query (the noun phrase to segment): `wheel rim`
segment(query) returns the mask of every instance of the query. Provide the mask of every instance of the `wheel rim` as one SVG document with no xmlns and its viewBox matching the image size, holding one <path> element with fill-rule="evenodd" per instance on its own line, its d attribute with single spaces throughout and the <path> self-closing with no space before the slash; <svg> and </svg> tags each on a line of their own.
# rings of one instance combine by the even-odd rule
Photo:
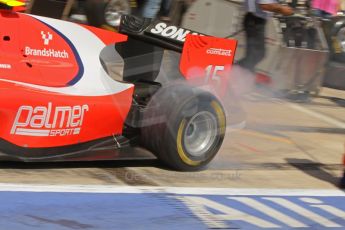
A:
<svg viewBox="0 0 345 230">
<path fill-rule="evenodd" d="M 106 23 L 112 26 L 116 27 L 120 25 L 121 15 L 130 13 L 130 9 L 128 4 L 126 1 L 120 0 L 113 0 L 108 3 L 105 9 L 105 19 Z"/>
<path fill-rule="evenodd" d="M 340 42 L 341 46 L 342 52 L 345 52 L 345 27 L 344 27 L 342 28 L 341 28 L 337 34 L 338 41 Z"/>
<path fill-rule="evenodd" d="M 191 118 L 186 126 L 184 133 L 184 145 L 186 150 L 191 156 L 196 157 L 200 157 L 204 155 L 211 147 L 214 143 L 217 137 L 217 121 L 215 117 L 211 112 L 203 111 L 198 113 Z"/>
</svg>

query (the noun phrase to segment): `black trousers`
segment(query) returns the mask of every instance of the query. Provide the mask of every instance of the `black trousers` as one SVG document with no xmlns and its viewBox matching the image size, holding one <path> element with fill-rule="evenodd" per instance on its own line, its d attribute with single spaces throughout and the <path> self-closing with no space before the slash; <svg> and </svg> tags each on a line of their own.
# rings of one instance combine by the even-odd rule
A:
<svg viewBox="0 0 345 230">
<path fill-rule="evenodd" d="M 245 57 L 238 62 L 239 65 L 253 72 L 254 72 L 255 66 L 264 58 L 265 54 L 265 31 L 266 19 L 258 17 L 251 13 L 247 13 L 244 19 L 244 27 L 246 35 L 246 50 Z"/>
</svg>

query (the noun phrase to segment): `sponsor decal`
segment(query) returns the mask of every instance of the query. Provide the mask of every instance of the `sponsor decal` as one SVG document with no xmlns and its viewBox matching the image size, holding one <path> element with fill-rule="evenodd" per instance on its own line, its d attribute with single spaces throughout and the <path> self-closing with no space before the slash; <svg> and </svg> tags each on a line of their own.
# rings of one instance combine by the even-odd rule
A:
<svg viewBox="0 0 345 230">
<path fill-rule="evenodd" d="M 232 50 L 229 50 L 217 48 L 210 48 L 208 49 L 207 49 L 206 53 L 209 54 L 214 55 L 227 56 L 231 56 L 232 54 Z"/>
<path fill-rule="evenodd" d="M 3 69 L 10 69 L 13 67 L 9 64 L 0 64 L 0 68 Z"/>
<path fill-rule="evenodd" d="M 52 34 L 48 32 L 46 33 L 43 31 L 41 31 L 42 38 L 44 42 L 44 45 L 49 45 L 49 42 L 53 39 L 53 35 Z"/>
<path fill-rule="evenodd" d="M 24 54 L 28 56 L 33 56 L 50 57 L 61 58 L 66 59 L 70 57 L 66 51 L 67 50 L 59 51 L 58 51 L 54 49 L 45 49 L 47 48 L 41 49 L 34 49 L 27 46 L 26 48 L 25 46 Z"/>
<path fill-rule="evenodd" d="M 35 107 L 27 105 L 20 106 L 18 110 L 13 124 L 11 130 L 10 134 L 29 136 L 62 136 L 77 135 L 80 133 L 83 122 L 85 115 L 89 110 L 89 106 L 85 104 L 84 105 L 68 106 L 54 106 L 50 101 L 47 106 L 37 106 Z"/>
<path fill-rule="evenodd" d="M 50 48 L 37 49 L 26 46 L 24 50 L 24 54 L 27 56 L 32 56 L 49 57 L 60 58 L 64 59 L 68 59 L 69 57 L 69 55 L 67 51 L 65 50 L 57 50 Z M 54 40 L 53 39 L 53 35 L 49 32 L 47 32 L 41 31 L 41 37 L 45 46 L 49 45 L 50 41 Z"/>
<path fill-rule="evenodd" d="M 187 35 L 190 34 L 198 35 L 202 35 L 202 34 L 181 28 L 171 25 L 167 25 L 166 23 L 161 22 L 157 24 L 150 30 L 150 33 L 163 36 L 164 37 L 176 40 L 183 42 L 185 41 Z"/>
</svg>

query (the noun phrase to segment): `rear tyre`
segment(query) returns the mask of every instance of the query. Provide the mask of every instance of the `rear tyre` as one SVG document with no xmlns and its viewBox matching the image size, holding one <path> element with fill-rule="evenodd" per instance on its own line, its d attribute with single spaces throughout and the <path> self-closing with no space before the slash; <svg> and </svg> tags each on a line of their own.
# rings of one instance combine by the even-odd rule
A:
<svg viewBox="0 0 345 230">
<path fill-rule="evenodd" d="M 182 171 L 196 171 L 203 168 L 214 158 L 222 144 L 224 138 L 226 126 L 226 120 L 224 111 L 219 101 L 212 94 L 193 88 L 180 86 L 180 87 L 171 88 L 162 93 L 158 93 L 154 101 L 158 98 L 157 103 L 153 103 L 155 107 L 147 114 L 145 119 L 158 120 L 157 124 L 147 126 L 142 129 L 142 135 L 143 145 L 150 150 L 164 163 L 175 170 Z"/>
</svg>

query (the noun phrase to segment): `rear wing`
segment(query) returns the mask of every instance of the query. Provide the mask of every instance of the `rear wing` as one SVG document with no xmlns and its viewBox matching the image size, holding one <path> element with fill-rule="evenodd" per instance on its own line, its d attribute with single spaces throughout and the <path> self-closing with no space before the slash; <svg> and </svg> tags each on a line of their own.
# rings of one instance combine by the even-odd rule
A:
<svg viewBox="0 0 345 230">
<path fill-rule="evenodd" d="M 236 40 L 208 36 L 188 29 L 182 28 L 159 21 L 155 21 L 145 18 L 140 18 L 133 16 L 126 15 L 122 17 L 119 32 L 128 35 L 130 40 L 133 38 L 155 46 L 176 51 L 182 53 L 179 68 L 181 73 L 186 80 L 201 81 L 207 84 L 226 85 L 225 81 L 229 80 L 228 76 L 233 63 L 237 44 Z M 135 50 L 144 50 L 143 44 L 136 45 L 134 44 L 128 45 L 131 53 L 140 52 Z M 137 65 L 140 61 L 136 60 L 132 62 L 132 66 Z M 148 52 L 155 52 L 153 49 Z M 152 58 L 152 60 L 157 60 L 157 58 Z M 126 51 L 124 55 L 128 55 Z M 149 58 L 145 58 L 146 62 Z M 159 71 L 159 68 L 155 70 Z"/>
<path fill-rule="evenodd" d="M 184 43 L 186 39 L 187 35 L 191 34 L 196 35 L 205 35 L 200 33 L 190 30 L 183 28 L 178 27 L 161 21 L 155 21 L 151 19 L 147 18 L 143 18 L 137 17 L 130 15 L 124 15 L 121 19 L 120 27 L 119 28 L 119 32 L 130 36 L 143 41 L 154 44 L 163 48 L 173 50 L 181 53 L 183 49 Z"/>
<path fill-rule="evenodd" d="M 182 68 L 186 68 L 187 59 L 197 59 L 197 61 L 188 62 L 191 63 L 189 64 L 198 62 L 207 63 L 214 65 L 232 65 L 233 62 L 237 44 L 236 40 L 227 39 L 208 36 L 191 30 L 171 25 L 161 21 L 154 21 L 151 19 L 138 17 L 130 15 L 122 15 L 119 32 L 139 40 L 167 49 L 173 50 L 182 53 Z"/>
</svg>

